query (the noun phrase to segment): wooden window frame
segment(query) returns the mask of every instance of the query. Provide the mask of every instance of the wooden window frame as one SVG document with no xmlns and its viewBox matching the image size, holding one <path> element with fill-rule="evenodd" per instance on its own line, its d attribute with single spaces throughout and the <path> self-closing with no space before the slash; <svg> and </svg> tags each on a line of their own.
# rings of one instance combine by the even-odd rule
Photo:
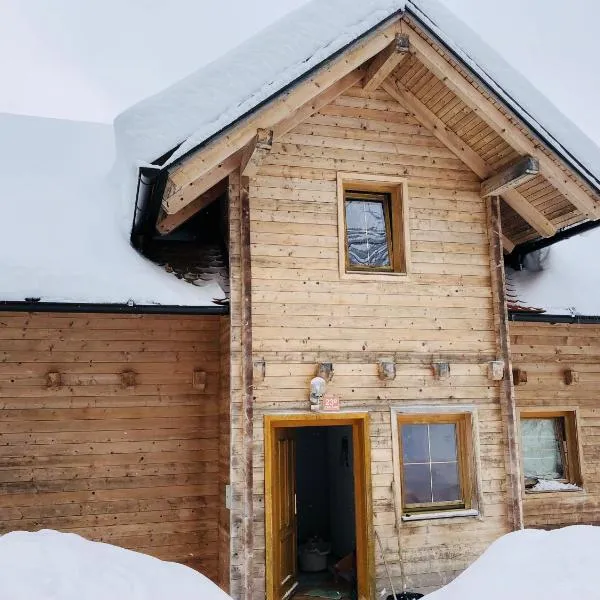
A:
<svg viewBox="0 0 600 600">
<path fill-rule="evenodd" d="M 408 189 L 407 180 L 403 178 L 382 176 L 367 174 L 337 172 L 338 215 L 339 269 L 341 279 L 388 279 L 392 276 L 405 276 L 409 273 L 410 261 L 410 246 L 408 220 Z M 389 206 L 387 211 L 386 222 L 390 233 L 388 245 L 391 267 L 371 267 L 350 265 L 347 248 L 346 205 L 346 195 L 349 191 L 355 194 L 384 194 L 389 196 Z"/>
<path fill-rule="evenodd" d="M 576 408 L 565 408 L 551 409 L 521 409 L 519 412 L 519 442 L 522 438 L 521 425 L 521 421 L 527 419 L 546 419 L 563 418 L 566 438 L 565 443 L 566 448 L 561 449 L 566 474 L 565 478 L 553 480 L 558 482 L 575 485 L 581 488 L 583 487 L 582 468 L 582 464 L 581 460 L 582 454 L 579 437 L 578 412 Z M 522 450 L 520 456 L 522 476 L 524 480 L 524 458 Z M 526 494 L 549 493 L 553 492 L 524 490 Z M 559 493 L 577 490 L 555 490 Z"/>
<path fill-rule="evenodd" d="M 470 511 L 474 505 L 473 501 L 475 488 L 475 481 L 473 465 L 474 460 L 473 439 L 473 424 L 471 412 L 412 413 L 396 413 L 396 420 L 397 428 L 395 434 L 398 447 L 399 474 L 400 480 L 400 497 L 403 516 L 410 516 L 416 514 L 438 513 L 459 511 Z M 414 504 L 405 503 L 404 484 L 404 468 L 402 438 L 402 428 L 403 424 L 455 424 L 457 435 L 457 459 L 462 500 L 449 502 L 437 502 Z"/>
</svg>

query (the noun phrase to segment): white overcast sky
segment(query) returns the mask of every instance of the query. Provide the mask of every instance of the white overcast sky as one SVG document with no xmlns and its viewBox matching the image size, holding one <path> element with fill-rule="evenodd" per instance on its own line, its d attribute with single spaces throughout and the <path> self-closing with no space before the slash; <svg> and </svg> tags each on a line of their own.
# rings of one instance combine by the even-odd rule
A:
<svg viewBox="0 0 600 600">
<path fill-rule="evenodd" d="M 0 112 L 105 122 L 110 122 L 118 113 L 137 101 L 158 91 L 218 57 L 288 12 L 304 4 L 305 0 L 93 0 L 0 0 L 0 82 Z M 600 18 L 600 1 L 589 0 L 442 0 L 445 4 L 528 78 L 591 137 L 600 144 L 600 118 L 596 103 L 600 93 L 600 79 L 597 58 L 600 54 L 600 36 L 595 32 Z"/>
</svg>

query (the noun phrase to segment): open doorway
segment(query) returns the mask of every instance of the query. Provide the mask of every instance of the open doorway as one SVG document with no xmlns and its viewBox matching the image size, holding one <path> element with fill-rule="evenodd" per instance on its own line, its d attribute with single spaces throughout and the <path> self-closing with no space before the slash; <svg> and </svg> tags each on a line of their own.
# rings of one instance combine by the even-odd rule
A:
<svg viewBox="0 0 600 600">
<path fill-rule="evenodd" d="M 343 415 L 310 415 L 304 419 L 298 415 L 288 419 L 267 417 L 265 435 L 266 449 L 265 464 L 267 546 L 266 550 L 267 598 L 271 600 L 326 598 L 342 600 L 368 597 L 369 563 L 367 520 L 369 502 L 366 467 L 369 463 L 367 455 L 368 427 L 366 415 L 354 418 Z"/>
</svg>

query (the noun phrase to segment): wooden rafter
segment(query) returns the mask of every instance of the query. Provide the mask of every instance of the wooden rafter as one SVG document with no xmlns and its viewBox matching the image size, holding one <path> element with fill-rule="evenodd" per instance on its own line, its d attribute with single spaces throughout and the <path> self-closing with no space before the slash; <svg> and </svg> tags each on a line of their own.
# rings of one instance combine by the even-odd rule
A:
<svg viewBox="0 0 600 600">
<path fill-rule="evenodd" d="M 258 129 L 256 135 L 250 143 L 244 150 L 241 160 L 240 169 L 242 176 L 249 177 L 255 177 L 261 164 L 267 154 L 271 151 L 273 140 L 273 129 Z"/>
<path fill-rule="evenodd" d="M 524 183 L 539 174 L 539 161 L 535 158 L 530 156 L 526 156 L 520 158 L 515 162 L 507 166 L 481 183 L 481 196 L 486 197 L 503 194 L 507 190 L 513 189 Z"/>
<path fill-rule="evenodd" d="M 163 211 L 157 222 L 156 229 L 161 235 L 165 235 L 176 229 L 201 210 L 209 205 L 227 191 L 227 179 L 223 179 L 209 190 L 197 198 L 192 202 L 176 213 L 172 214 L 168 214 Z"/>
<path fill-rule="evenodd" d="M 162 210 L 168 214 L 174 214 L 201 196 L 226 177 L 235 171 L 240 166 L 243 149 L 242 148 L 215 166 L 207 172 L 203 178 L 190 181 L 182 187 L 177 188 L 177 186 L 171 179 L 170 174 L 166 189 L 171 192 L 167 197 L 163 198 L 162 205 Z"/>
<path fill-rule="evenodd" d="M 427 42 L 416 34 L 411 37 L 411 50 L 422 64 L 444 82 L 447 87 L 453 92 L 517 152 L 523 155 L 531 155 L 538 159 L 540 166 L 540 173 L 570 202 L 588 218 L 595 219 L 600 217 L 600 205 L 588 194 L 564 173 L 559 166 L 549 157 L 538 149 L 532 141 L 503 113 Z"/>
<path fill-rule="evenodd" d="M 491 174 L 491 169 L 484 160 L 455 133 L 451 130 L 427 107 L 413 94 L 391 76 L 382 83 L 382 88 L 406 108 L 447 147 L 453 152 L 482 179 L 488 178 Z M 504 200 L 528 222 L 540 235 L 547 237 L 556 234 L 556 229 L 551 222 L 519 193 L 515 190 L 508 190 L 503 195 Z M 514 248 L 515 244 L 505 236 L 503 236 L 503 245 L 510 252 Z"/>
<path fill-rule="evenodd" d="M 326 89 L 359 67 L 386 47 L 393 41 L 400 28 L 399 19 L 392 23 L 385 24 L 358 42 L 348 51 L 337 57 L 295 86 L 230 128 L 227 134 L 219 137 L 181 165 L 170 172 L 169 177 L 174 192 L 170 197 L 163 199 L 163 209 L 168 213 L 176 212 L 191 202 L 199 195 L 214 185 L 207 187 L 202 183 L 207 176 L 213 176 L 215 167 L 225 164 L 231 156 L 242 150 L 253 138 L 259 128 L 270 129 L 310 102 Z M 234 166 L 220 178 L 234 171 Z"/>
<path fill-rule="evenodd" d="M 367 69 L 364 79 L 363 88 L 367 91 L 372 91 L 378 88 L 387 77 L 409 54 L 409 39 L 407 35 L 397 34 L 393 42 L 386 48 L 373 58 Z"/>
</svg>

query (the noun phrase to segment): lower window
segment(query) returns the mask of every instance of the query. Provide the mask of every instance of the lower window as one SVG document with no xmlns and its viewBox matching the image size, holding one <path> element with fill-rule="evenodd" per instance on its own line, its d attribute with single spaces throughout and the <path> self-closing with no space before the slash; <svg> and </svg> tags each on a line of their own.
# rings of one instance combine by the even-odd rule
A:
<svg viewBox="0 0 600 600">
<path fill-rule="evenodd" d="M 471 431 L 470 414 L 459 414 L 429 415 L 402 415 L 398 416 L 401 472 L 401 483 L 403 512 L 407 514 L 428 511 L 439 511 L 471 508 L 472 489 L 471 460 Z"/>
<path fill-rule="evenodd" d="M 576 420 L 574 411 L 553 411 L 549 412 L 541 412 L 521 413 L 521 448 L 526 491 L 557 491 L 573 489 L 578 489 L 581 483 L 576 427 Z"/>
</svg>

